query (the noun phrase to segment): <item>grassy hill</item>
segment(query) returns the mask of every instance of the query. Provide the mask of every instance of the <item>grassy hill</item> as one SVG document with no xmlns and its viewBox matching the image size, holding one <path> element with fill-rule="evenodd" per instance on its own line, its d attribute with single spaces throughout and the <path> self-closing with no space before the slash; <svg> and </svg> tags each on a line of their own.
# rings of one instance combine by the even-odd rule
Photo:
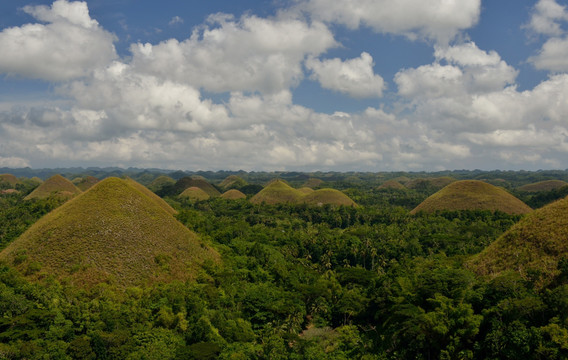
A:
<svg viewBox="0 0 568 360">
<path fill-rule="evenodd" d="M 403 190 L 407 188 L 399 182 L 395 180 L 389 180 L 385 182 L 378 187 L 378 190 L 386 190 L 388 189 Z"/>
<path fill-rule="evenodd" d="M 58 174 L 51 177 L 44 182 L 40 185 L 23 199 L 28 200 L 35 198 L 46 198 L 50 196 L 55 196 L 65 198 L 71 198 L 83 192 L 70 181 Z"/>
<path fill-rule="evenodd" d="M 284 181 L 279 179 L 276 179 L 271 182 L 258 193 L 249 200 L 253 203 L 259 204 L 264 202 L 268 204 L 287 203 L 295 203 L 305 195 L 296 189 L 293 188 Z"/>
<path fill-rule="evenodd" d="M 81 191 L 85 191 L 94 185 L 100 180 L 95 177 L 91 176 L 85 176 L 83 177 L 79 177 L 72 180 L 72 183 L 76 185 Z"/>
<path fill-rule="evenodd" d="M 183 177 L 176 182 L 174 186 L 174 191 L 175 189 L 176 194 L 180 194 L 186 189 L 192 187 L 197 187 L 201 189 L 207 193 L 211 197 L 215 197 L 220 196 L 221 193 L 212 185 L 202 178 L 187 177 Z"/>
<path fill-rule="evenodd" d="M 548 191 L 555 190 L 568 185 L 568 182 L 563 181 L 559 180 L 545 180 L 547 181 L 542 181 L 530 184 L 524 185 L 518 188 L 519 191 L 533 192 Z"/>
<path fill-rule="evenodd" d="M 312 189 L 312 188 L 305 186 L 298 189 L 297 190 L 302 193 L 302 194 L 307 195 L 314 192 L 315 190 Z"/>
<path fill-rule="evenodd" d="M 530 207 L 503 189 L 481 181 L 473 180 L 464 180 L 452 183 L 429 197 L 410 212 L 414 214 L 421 211 L 428 212 L 434 212 L 438 210 L 484 210 L 501 211 L 510 214 L 524 214 L 533 211 Z"/>
<path fill-rule="evenodd" d="M 231 175 L 227 177 L 219 184 L 220 188 L 227 190 L 227 189 L 240 188 L 248 184 L 247 183 L 246 181 L 240 177 L 236 175 Z"/>
<path fill-rule="evenodd" d="M 149 196 L 152 192 L 130 179 L 107 178 L 80 195 L 46 215 L 0 253 L 0 260 L 8 261 L 24 274 L 33 279 L 50 276 L 82 286 L 88 286 L 101 282 L 110 282 L 120 286 L 141 285 L 158 281 L 183 280 L 194 278 L 202 263 L 207 260 L 219 261 L 219 255 L 199 240 L 197 236 L 176 220 L 166 209 L 167 205 L 161 198 Z"/>
<path fill-rule="evenodd" d="M 246 197 L 246 195 L 240 191 L 236 189 L 230 189 L 221 195 L 221 198 L 229 200 L 245 199 Z"/>
<path fill-rule="evenodd" d="M 179 196 L 181 198 L 186 198 L 192 201 L 201 201 L 206 200 L 210 198 L 209 194 L 208 194 L 200 188 L 198 187 L 193 186 L 184 190 Z"/>
<path fill-rule="evenodd" d="M 526 278 L 530 271 L 541 275 L 541 284 L 549 282 L 554 276 L 559 274 L 558 261 L 563 257 L 568 257 L 568 196 L 533 212 L 525 217 L 506 232 L 498 239 L 491 244 L 482 252 L 473 258 L 467 265 L 480 275 L 496 275 L 507 270 L 517 271 Z"/>
<path fill-rule="evenodd" d="M 11 174 L 0 174 L 0 185 L 7 185 L 12 188 L 16 188 L 14 187 L 20 182 L 17 177 Z"/>
<path fill-rule="evenodd" d="M 325 204 L 338 205 L 353 206 L 357 206 L 355 202 L 350 198 L 346 195 L 340 191 L 335 189 L 320 189 L 306 195 L 298 201 L 298 202 L 321 206 Z"/>
<path fill-rule="evenodd" d="M 165 175 L 160 175 L 162 176 L 159 176 L 155 179 L 148 185 L 148 189 L 149 189 L 154 192 L 156 192 L 160 190 L 165 186 L 174 185 L 176 181 L 170 177 Z"/>
</svg>

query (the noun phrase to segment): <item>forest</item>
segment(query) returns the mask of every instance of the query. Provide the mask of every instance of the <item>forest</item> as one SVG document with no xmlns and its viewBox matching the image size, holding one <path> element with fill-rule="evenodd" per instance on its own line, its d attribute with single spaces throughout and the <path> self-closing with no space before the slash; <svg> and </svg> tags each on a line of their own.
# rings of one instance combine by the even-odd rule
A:
<svg viewBox="0 0 568 360">
<path fill-rule="evenodd" d="M 247 199 L 228 200 L 218 197 L 197 201 L 176 197 L 170 184 L 155 192 L 177 211 L 175 218 L 221 255 L 222 263 L 206 262 L 195 279 L 122 288 L 106 281 L 85 289 L 49 276 L 36 280 L 7 262 L 0 263 L 0 359 L 426 359 L 568 359 L 568 254 L 559 253 L 553 279 L 543 283 L 540 269 L 508 270 L 491 277 L 477 274 L 469 261 L 527 216 L 488 210 L 449 210 L 411 214 L 411 210 L 440 189 L 426 181 L 408 189 L 378 188 L 384 181 L 405 176 L 411 179 L 448 176 L 458 179 L 498 180 L 505 189 L 535 210 L 568 196 L 568 186 L 552 190 L 529 192 L 519 190 L 522 185 L 545 180 L 568 180 L 568 171 L 548 172 L 460 172 L 443 173 L 325 174 L 279 173 L 239 173 L 248 183 L 241 186 Z M 0 195 L 0 250 L 5 248 L 42 217 L 63 204 L 61 197 L 23 200 L 38 184 L 24 179 L 16 188 L 19 192 Z M 256 204 L 248 200 L 272 177 L 280 177 L 297 188 L 310 177 L 320 177 L 325 181 L 317 186 L 338 189 L 355 201 L 359 206 L 312 205 L 304 203 Z M 160 173 L 132 171 L 127 175 L 147 186 Z M 229 173 L 199 174 L 216 187 Z M 172 175 L 176 181 L 184 174 Z"/>
</svg>

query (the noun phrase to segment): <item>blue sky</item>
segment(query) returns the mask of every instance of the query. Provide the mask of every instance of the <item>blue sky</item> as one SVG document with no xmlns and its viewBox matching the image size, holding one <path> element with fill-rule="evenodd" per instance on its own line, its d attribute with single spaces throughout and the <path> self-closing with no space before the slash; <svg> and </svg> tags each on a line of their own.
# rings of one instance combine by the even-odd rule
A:
<svg viewBox="0 0 568 360">
<path fill-rule="evenodd" d="M 196 170 L 358 170 L 363 171 L 473 169 L 568 169 L 568 12 L 566 2 L 551 0 L 448 1 L 390 0 L 160 1 L 43 1 L 9 0 L 0 3 L 0 145 L 0 166 L 20 167 L 99 166 L 130 166 Z"/>
</svg>

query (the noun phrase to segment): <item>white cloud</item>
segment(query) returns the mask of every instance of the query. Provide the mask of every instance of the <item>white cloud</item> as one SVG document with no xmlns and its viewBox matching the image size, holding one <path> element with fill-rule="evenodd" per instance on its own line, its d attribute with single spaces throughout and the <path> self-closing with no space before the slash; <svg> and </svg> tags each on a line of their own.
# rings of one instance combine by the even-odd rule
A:
<svg viewBox="0 0 568 360">
<path fill-rule="evenodd" d="M 413 38 L 422 37 L 436 40 L 442 43 L 446 43 L 453 38 L 459 31 L 470 28 L 477 23 L 480 14 L 481 0 L 468 0 L 458 1 L 436 0 L 426 1 L 418 0 L 307 0 L 299 6 L 314 18 L 322 21 L 342 24 L 352 29 L 362 26 L 367 26 L 380 33 L 390 33 L 403 35 Z"/>
<path fill-rule="evenodd" d="M 528 59 L 534 65 L 536 69 L 543 70 L 547 70 L 555 72 L 564 72 L 568 71 L 568 38 L 551 38 L 545 42 L 537 55 Z"/>
<path fill-rule="evenodd" d="M 328 49 L 337 45 L 332 34 L 326 26 L 318 22 L 313 22 L 309 25 L 302 21 L 289 18 L 266 19 L 253 16 L 244 16 L 237 21 L 228 15 L 218 14 L 210 17 L 207 25 L 195 30 L 189 39 L 180 42 L 172 38 L 157 45 L 145 44 L 136 44 L 132 46 L 133 64 L 137 71 L 176 81 L 181 81 L 212 92 L 243 91 L 258 91 L 264 93 L 276 93 L 296 85 L 303 77 L 302 63 L 307 55 L 317 56 Z"/>
<path fill-rule="evenodd" d="M 4 157 L 0 156 L 0 167 L 21 168 L 28 167 L 30 166 L 29 162 L 25 159 L 18 157 Z"/>
<path fill-rule="evenodd" d="M 322 60 L 310 58 L 306 61 L 306 67 L 313 72 L 310 78 L 319 81 L 322 87 L 344 93 L 356 98 L 360 98 L 381 97 L 386 86 L 383 78 L 379 75 L 374 74 L 373 67 L 373 59 L 370 54 L 363 52 L 360 57 L 343 61 L 338 58 Z"/>
<path fill-rule="evenodd" d="M 184 19 L 179 16 L 174 16 L 169 22 L 168 24 L 171 26 L 178 24 L 180 24 L 184 23 Z"/>
<path fill-rule="evenodd" d="M 7 28 L 0 32 L 0 46 L 2 53 L 0 60 L 0 73 L 54 81 L 62 81 L 87 75 L 94 69 L 105 65 L 116 56 L 114 45 L 115 37 L 98 25 L 97 21 L 90 18 L 86 2 L 68 2 L 64 0 L 56 0 L 51 7 L 43 6 L 27 6 L 23 9 L 38 20 L 48 24 L 28 24 L 18 27 Z"/>
<path fill-rule="evenodd" d="M 539 0 L 533 10 L 530 22 L 526 27 L 536 33 L 551 36 L 559 36 L 564 34 L 560 22 L 568 20 L 568 11 L 566 11 L 566 6 L 559 5 L 555 0 Z"/>
</svg>

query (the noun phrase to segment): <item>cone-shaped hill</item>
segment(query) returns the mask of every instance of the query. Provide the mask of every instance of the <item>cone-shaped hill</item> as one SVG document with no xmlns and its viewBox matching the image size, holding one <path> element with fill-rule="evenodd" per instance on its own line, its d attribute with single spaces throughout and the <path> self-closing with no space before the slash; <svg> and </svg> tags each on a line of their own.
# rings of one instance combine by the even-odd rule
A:
<svg viewBox="0 0 568 360">
<path fill-rule="evenodd" d="M 255 204 L 265 203 L 267 204 L 290 203 L 297 203 L 299 199 L 305 195 L 296 189 L 293 188 L 284 181 L 279 179 L 276 179 L 271 182 L 258 193 L 249 200 Z"/>
<path fill-rule="evenodd" d="M 221 195 L 221 198 L 229 200 L 245 199 L 246 197 L 246 195 L 240 191 L 235 189 L 230 189 Z"/>
<path fill-rule="evenodd" d="M 96 177 L 90 176 L 85 176 L 83 177 L 79 177 L 72 180 L 72 183 L 76 185 L 81 191 L 85 191 L 94 185 L 99 181 Z"/>
<path fill-rule="evenodd" d="M 414 214 L 422 211 L 427 212 L 434 212 L 438 210 L 482 210 L 501 211 L 510 214 L 524 214 L 533 211 L 530 207 L 506 191 L 506 190 L 478 180 L 455 181 L 429 197 L 410 212 Z"/>
<path fill-rule="evenodd" d="M 391 189 L 398 190 L 404 190 L 407 188 L 399 182 L 395 180 L 389 180 L 385 182 L 378 187 L 378 190 L 387 190 Z"/>
<path fill-rule="evenodd" d="M 197 236 L 180 223 L 165 210 L 162 198 L 148 196 L 149 190 L 129 179 L 108 178 L 43 217 L 0 253 L 0 259 L 12 264 L 23 273 L 34 279 L 53 274 L 56 278 L 82 286 L 90 286 L 104 281 L 121 286 L 142 285 L 159 281 L 184 280 L 193 278 L 203 262 L 207 260 L 219 261 L 218 253 L 201 242 Z"/>
<path fill-rule="evenodd" d="M 336 205 L 353 206 L 357 206 L 355 202 L 350 198 L 346 195 L 340 191 L 335 189 L 320 189 L 306 195 L 300 199 L 300 202 L 319 206 L 327 204 Z"/>
<path fill-rule="evenodd" d="M 186 198 L 193 202 L 197 201 L 201 201 L 209 199 L 211 197 L 205 191 L 198 187 L 193 186 L 184 190 L 179 196 L 179 198 Z"/>
<path fill-rule="evenodd" d="M 548 180 L 535 183 L 524 185 L 518 188 L 518 190 L 529 192 L 552 191 L 568 185 L 568 182 L 560 180 Z"/>
<path fill-rule="evenodd" d="M 55 196 L 69 199 L 83 192 L 70 181 L 62 176 L 58 174 L 51 177 L 44 182 L 40 185 L 23 199 L 28 200 L 35 198 L 46 198 L 50 196 Z"/>
<path fill-rule="evenodd" d="M 0 185 L 2 185 L 6 184 L 12 188 L 15 188 L 16 185 L 20 183 L 20 182 L 17 178 L 17 177 L 11 174 L 0 174 Z"/>
<path fill-rule="evenodd" d="M 183 177 L 175 183 L 174 187 L 176 194 L 180 194 L 186 189 L 192 187 L 197 187 L 201 189 L 207 193 L 211 197 L 215 197 L 220 196 L 220 192 L 212 185 L 205 180 L 200 178 L 198 179 L 191 177 Z"/>
<path fill-rule="evenodd" d="M 166 186 L 172 186 L 174 185 L 176 181 L 170 177 L 165 175 L 160 175 L 162 176 L 159 176 L 155 179 L 148 185 L 148 189 L 149 189 L 154 192 L 156 192 L 160 190 Z"/>
<path fill-rule="evenodd" d="M 531 269 L 542 275 L 540 286 L 544 285 L 560 272 L 557 269 L 558 261 L 564 257 L 568 257 L 568 196 L 537 210 L 527 215 L 479 254 L 470 261 L 468 266 L 480 275 L 497 275 L 501 272 L 508 270 L 517 271 L 523 276 Z"/>
<path fill-rule="evenodd" d="M 324 181 L 320 179 L 316 178 L 310 178 L 302 185 L 305 187 L 314 188 L 322 185 Z"/>
<path fill-rule="evenodd" d="M 240 177 L 236 175 L 230 175 L 222 181 L 219 185 L 222 189 L 230 189 L 237 188 L 237 189 L 247 185 L 246 181 Z"/>
</svg>

